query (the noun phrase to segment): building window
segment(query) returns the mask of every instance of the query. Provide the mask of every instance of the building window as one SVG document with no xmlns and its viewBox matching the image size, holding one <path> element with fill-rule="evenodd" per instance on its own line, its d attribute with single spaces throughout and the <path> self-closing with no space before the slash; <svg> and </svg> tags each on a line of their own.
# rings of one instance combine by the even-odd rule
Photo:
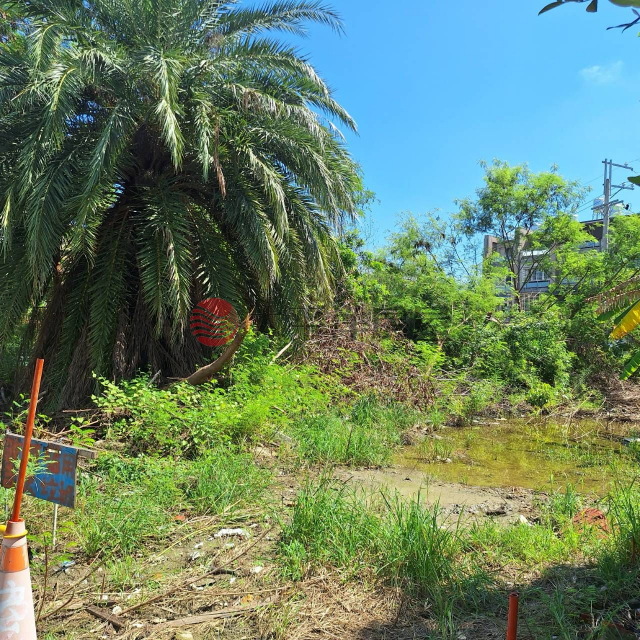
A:
<svg viewBox="0 0 640 640">
<path fill-rule="evenodd" d="M 545 272 L 539 269 L 536 269 L 531 272 L 530 282 L 545 282 L 549 281 L 549 278 Z"/>
</svg>

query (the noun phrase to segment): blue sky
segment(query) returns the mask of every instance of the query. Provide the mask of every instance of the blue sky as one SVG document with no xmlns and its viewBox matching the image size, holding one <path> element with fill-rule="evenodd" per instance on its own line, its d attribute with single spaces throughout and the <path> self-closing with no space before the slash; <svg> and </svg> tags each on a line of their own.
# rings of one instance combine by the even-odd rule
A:
<svg viewBox="0 0 640 640">
<path fill-rule="evenodd" d="M 399 212 L 410 210 L 416 213 L 439 209 L 445 214 L 455 211 L 454 198 L 472 196 L 483 176 L 478 161 L 499 158 L 513 163 L 526 162 L 537 172 L 557 163 L 563 176 L 593 185 L 592 198 L 602 193 L 602 160 L 607 157 L 621 163 L 640 158 L 640 142 L 637 123 L 640 112 L 640 79 L 638 26 L 621 35 L 620 30 L 606 31 L 606 27 L 633 19 L 631 10 L 618 8 L 603 0 L 598 14 L 586 14 L 584 4 L 571 4 L 537 17 L 546 0 L 406 0 L 394 3 L 380 0 L 333 0 L 332 5 L 340 12 L 347 26 L 343 37 L 315 25 L 301 47 L 335 91 L 337 97 L 359 123 L 359 136 L 349 136 L 350 150 L 363 167 L 367 187 L 375 192 L 379 200 L 372 208 L 373 243 L 377 245 L 394 226 Z M 635 193 L 625 192 L 626 200 L 640 209 L 640 187 Z M 614 181 L 622 181 L 628 173 L 614 173 Z M 633 166 L 640 174 L 640 160 Z M 586 209 L 580 217 L 590 217 Z"/>
</svg>

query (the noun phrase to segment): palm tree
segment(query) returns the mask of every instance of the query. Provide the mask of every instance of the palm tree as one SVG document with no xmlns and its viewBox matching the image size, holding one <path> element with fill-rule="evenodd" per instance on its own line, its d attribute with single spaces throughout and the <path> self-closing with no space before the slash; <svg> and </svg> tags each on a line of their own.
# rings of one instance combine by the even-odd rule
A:
<svg viewBox="0 0 640 640">
<path fill-rule="evenodd" d="M 303 323 L 310 303 L 330 297 L 332 268 L 337 255 L 334 232 L 344 219 L 356 215 L 356 196 L 361 185 L 358 169 L 348 153 L 338 126 L 354 130 L 356 125 L 306 59 L 294 49 L 269 36 L 269 31 L 302 34 L 309 20 L 341 30 L 339 16 L 316 0 L 280 0 L 259 8 L 237 6 L 233 0 L 34 0 L 3 3 L 3 8 L 22 17 L 0 47 L 0 346 L 23 325 L 26 354 L 46 357 L 52 394 L 58 405 L 76 402 L 89 392 L 90 371 L 116 378 L 128 377 L 144 366 L 169 376 L 184 376 L 207 358 L 186 328 L 192 304 L 205 297 L 225 297 L 243 314 L 252 309 L 257 320 L 294 335 Z"/>
</svg>

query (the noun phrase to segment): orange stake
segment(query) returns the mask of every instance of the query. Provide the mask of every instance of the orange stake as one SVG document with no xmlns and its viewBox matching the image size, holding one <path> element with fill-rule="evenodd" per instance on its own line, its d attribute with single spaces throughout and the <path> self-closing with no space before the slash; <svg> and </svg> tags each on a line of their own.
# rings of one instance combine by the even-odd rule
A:
<svg viewBox="0 0 640 640">
<path fill-rule="evenodd" d="M 16 487 L 16 492 L 10 522 L 16 523 L 20 521 L 20 512 L 26 476 L 27 466 L 33 429 L 34 425 L 40 385 L 44 363 L 44 359 L 37 359 L 36 366 L 32 386 L 30 404 L 25 428 L 23 448 L 22 449 L 20 467 Z"/>
<path fill-rule="evenodd" d="M 519 603 L 519 593 L 515 592 L 510 594 L 509 598 L 508 621 L 506 640 L 517 640 L 518 615 Z"/>
</svg>

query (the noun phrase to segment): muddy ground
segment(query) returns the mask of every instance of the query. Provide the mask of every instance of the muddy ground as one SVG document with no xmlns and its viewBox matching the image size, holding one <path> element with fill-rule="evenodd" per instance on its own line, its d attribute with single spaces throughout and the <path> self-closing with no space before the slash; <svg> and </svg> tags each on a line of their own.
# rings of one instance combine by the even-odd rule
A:
<svg viewBox="0 0 640 640">
<path fill-rule="evenodd" d="M 481 487 L 458 483 L 443 482 L 436 479 L 427 479 L 421 470 L 391 468 L 368 470 L 343 470 L 338 473 L 340 478 L 355 485 L 375 490 L 396 491 L 405 498 L 419 501 L 428 506 L 438 505 L 443 519 L 455 524 L 459 517 L 464 521 L 477 521 L 483 518 L 491 518 L 504 523 L 514 523 L 533 520 L 537 517 L 541 503 L 547 500 L 546 494 L 518 487 Z"/>
</svg>

